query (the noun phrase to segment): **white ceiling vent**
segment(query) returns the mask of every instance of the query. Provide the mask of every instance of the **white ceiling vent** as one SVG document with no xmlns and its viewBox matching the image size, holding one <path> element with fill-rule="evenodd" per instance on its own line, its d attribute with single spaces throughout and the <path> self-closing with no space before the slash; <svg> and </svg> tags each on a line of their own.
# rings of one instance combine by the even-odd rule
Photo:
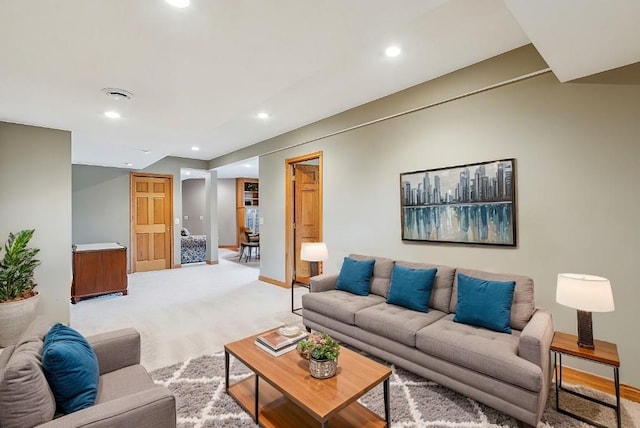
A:
<svg viewBox="0 0 640 428">
<path fill-rule="evenodd" d="M 118 100 L 129 100 L 133 98 L 133 94 L 130 92 L 122 89 L 116 88 L 104 88 L 103 87 L 102 92 L 109 97 Z"/>
</svg>

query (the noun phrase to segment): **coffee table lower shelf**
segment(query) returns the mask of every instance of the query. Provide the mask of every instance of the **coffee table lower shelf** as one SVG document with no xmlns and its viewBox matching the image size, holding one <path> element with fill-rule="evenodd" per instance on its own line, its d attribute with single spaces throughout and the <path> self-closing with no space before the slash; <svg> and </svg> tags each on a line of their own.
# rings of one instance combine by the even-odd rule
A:
<svg viewBox="0 0 640 428">
<path fill-rule="evenodd" d="M 260 378 L 259 382 L 258 419 L 260 427 L 276 428 L 323 427 L 322 423 L 316 420 L 277 390 L 267 382 Z M 330 428 L 364 427 L 381 428 L 387 427 L 385 420 L 375 413 L 355 401 L 330 418 L 326 426 Z M 253 375 L 228 387 L 228 392 L 255 421 L 255 386 L 256 376 Z"/>
</svg>

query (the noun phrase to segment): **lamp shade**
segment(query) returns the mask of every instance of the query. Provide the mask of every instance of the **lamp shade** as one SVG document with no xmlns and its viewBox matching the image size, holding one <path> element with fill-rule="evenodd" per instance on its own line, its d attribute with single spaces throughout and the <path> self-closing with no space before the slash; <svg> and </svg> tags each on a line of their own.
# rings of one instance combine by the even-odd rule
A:
<svg viewBox="0 0 640 428">
<path fill-rule="evenodd" d="M 605 278 L 597 276 L 589 275 L 566 273 L 562 273 L 558 275 L 556 294 L 556 301 L 560 304 L 586 312 L 610 312 L 614 310 L 614 304 L 610 281 Z"/>
<path fill-rule="evenodd" d="M 328 250 L 326 244 L 323 242 L 310 242 L 306 243 L 302 243 L 301 248 L 301 260 L 308 261 L 324 261 L 328 259 Z"/>
</svg>

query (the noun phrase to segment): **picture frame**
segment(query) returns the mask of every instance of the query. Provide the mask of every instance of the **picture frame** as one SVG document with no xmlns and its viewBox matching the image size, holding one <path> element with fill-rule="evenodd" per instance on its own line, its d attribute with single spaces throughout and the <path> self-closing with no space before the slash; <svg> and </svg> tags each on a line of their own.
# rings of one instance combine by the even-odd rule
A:
<svg viewBox="0 0 640 428">
<path fill-rule="evenodd" d="M 516 221 L 516 158 L 503 159 L 441 168 L 400 173 L 401 231 L 402 241 L 414 241 L 486 245 L 513 247 L 517 246 Z"/>
</svg>

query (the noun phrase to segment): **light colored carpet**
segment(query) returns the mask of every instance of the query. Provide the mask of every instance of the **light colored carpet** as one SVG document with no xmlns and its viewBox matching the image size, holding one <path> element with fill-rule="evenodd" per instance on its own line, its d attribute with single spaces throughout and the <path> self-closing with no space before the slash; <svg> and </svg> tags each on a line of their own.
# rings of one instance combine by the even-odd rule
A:
<svg viewBox="0 0 640 428">
<path fill-rule="evenodd" d="M 414 374 L 392 366 L 393 373 L 390 384 L 390 403 L 392 427 L 399 428 L 448 427 L 480 428 L 517 427 L 516 421 L 504 414 Z M 252 420 L 231 397 L 225 393 L 224 376 L 224 352 L 187 360 L 182 363 L 157 370 L 151 373 L 156 383 L 169 387 L 177 395 L 178 426 L 182 428 L 227 427 L 256 427 Z M 611 427 L 616 426 L 614 411 L 562 393 L 561 406 Z M 555 396 L 553 391 L 550 396 L 539 428 L 577 428 L 590 426 L 555 411 Z M 640 427 L 640 405 L 623 399 L 623 427 Z M 379 415 L 384 416 L 382 385 L 363 396 L 360 402 Z M 232 384 L 250 375 L 250 371 L 231 356 L 230 380 Z M 587 392 L 613 401 L 613 397 L 588 390 Z M 587 393 L 585 388 L 579 388 L 583 392 Z"/>
<path fill-rule="evenodd" d="M 260 264 L 260 259 L 256 258 L 257 257 L 252 257 L 247 261 L 243 255 L 242 261 L 240 260 L 238 252 L 232 251 L 228 251 L 224 251 L 226 252 L 219 257 L 223 258 L 223 259 L 231 262 L 238 263 L 244 266 L 250 267 L 259 268 Z"/>
<path fill-rule="evenodd" d="M 259 270 L 255 267 L 229 261 L 224 257 L 233 257 L 234 253 L 221 248 L 219 265 L 196 265 L 178 269 L 130 274 L 128 286 L 129 295 L 103 299 L 88 299 L 71 306 L 71 326 L 83 334 L 88 335 L 120 328 L 134 327 L 142 334 L 142 363 L 150 370 L 187 360 L 192 357 L 220 351 L 225 343 L 290 322 L 300 321 L 300 317 L 290 313 L 290 290 L 275 286 L 258 280 Z M 296 289 L 298 306 L 300 296 L 307 289 Z"/>
</svg>

